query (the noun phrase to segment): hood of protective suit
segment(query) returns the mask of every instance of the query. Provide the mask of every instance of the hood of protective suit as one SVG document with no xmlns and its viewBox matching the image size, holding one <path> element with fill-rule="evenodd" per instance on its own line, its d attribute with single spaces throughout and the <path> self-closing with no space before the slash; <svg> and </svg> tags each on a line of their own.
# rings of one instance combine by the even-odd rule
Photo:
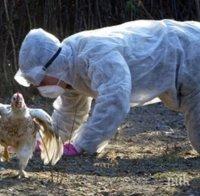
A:
<svg viewBox="0 0 200 196">
<path fill-rule="evenodd" d="M 40 28 L 38 29 L 34 29 L 29 32 L 22 43 L 19 54 L 19 69 L 14 78 L 20 84 L 24 86 L 30 86 L 30 84 L 36 85 L 36 86 L 40 84 L 45 75 L 48 75 L 63 80 L 61 79 L 65 78 L 64 74 L 66 71 L 66 66 L 64 65 L 69 64 L 68 54 L 71 57 L 71 50 L 70 46 L 65 45 L 65 47 L 63 47 L 59 40 L 53 35 L 47 32 Z M 48 68 L 45 71 L 44 67 L 49 60 L 56 54 L 61 46 L 61 51 Z"/>
</svg>

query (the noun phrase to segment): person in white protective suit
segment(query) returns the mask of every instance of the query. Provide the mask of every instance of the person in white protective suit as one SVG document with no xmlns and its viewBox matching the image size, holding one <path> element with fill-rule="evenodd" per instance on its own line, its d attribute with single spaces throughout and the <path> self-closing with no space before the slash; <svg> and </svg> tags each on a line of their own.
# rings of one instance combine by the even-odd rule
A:
<svg viewBox="0 0 200 196">
<path fill-rule="evenodd" d="M 54 36 L 41 29 L 34 29 L 29 32 L 22 43 L 19 54 L 19 69 L 15 76 L 16 81 L 21 85 L 28 86 L 31 84 L 37 87 L 43 97 L 57 98 L 53 104 L 54 110 L 52 115 L 55 131 L 58 131 L 65 143 L 70 137 L 70 133 L 73 129 L 72 139 L 65 146 L 65 155 L 78 155 L 85 151 L 90 154 L 101 151 L 116 132 L 118 127 L 126 117 L 131 105 L 142 105 L 156 97 L 158 97 L 170 108 L 184 113 L 190 141 L 196 151 L 200 153 L 200 23 L 191 21 L 185 22 L 179 22 L 172 20 L 162 20 L 158 21 L 150 20 L 137 20 L 139 21 L 128 22 L 120 25 L 103 28 L 95 30 L 81 32 L 68 37 L 61 42 Z M 87 119 L 90 108 L 91 98 L 95 98 L 95 105 L 89 118 Z"/>
</svg>

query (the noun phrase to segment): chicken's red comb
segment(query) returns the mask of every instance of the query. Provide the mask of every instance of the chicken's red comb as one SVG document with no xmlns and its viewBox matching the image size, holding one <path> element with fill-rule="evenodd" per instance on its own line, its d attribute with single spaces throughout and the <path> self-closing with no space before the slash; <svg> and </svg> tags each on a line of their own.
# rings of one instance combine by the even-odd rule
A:
<svg viewBox="0 0 200 196">
<path fill-rule="evenodd" d="M 18 99 L 23 97 L 23 95 L 21 93 L 17 92 L 13 95 L 16 95 L 17 100 Z"/>
</svg>

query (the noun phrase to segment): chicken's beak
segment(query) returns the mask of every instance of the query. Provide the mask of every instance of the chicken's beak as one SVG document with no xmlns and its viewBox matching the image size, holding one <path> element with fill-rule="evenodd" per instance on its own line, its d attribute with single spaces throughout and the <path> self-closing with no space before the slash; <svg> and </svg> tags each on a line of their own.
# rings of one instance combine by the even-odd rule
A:
<svg viewBox="0 0 200 196">
<path fill-rule="evenodd" d="M 22 108 L 22 102 L 21 101 L 17 101 L 16 103 L 15 101 L 15 107 L 18 108 Z"/>
<path fill-rule="evenodd" d="M 12 106 L 19 109 L 22 107 L 22 102 L 20 101 L 15 101 L 17 100 L 13 101 L 12 102 Z"/>
</svg>

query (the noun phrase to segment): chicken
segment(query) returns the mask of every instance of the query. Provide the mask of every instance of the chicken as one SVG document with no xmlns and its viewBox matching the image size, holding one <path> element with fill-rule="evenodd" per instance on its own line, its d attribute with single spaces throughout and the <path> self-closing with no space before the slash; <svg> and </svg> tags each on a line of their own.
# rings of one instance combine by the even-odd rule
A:
<svg viewBox="0 0 200 196">
<path fill-rule="evenodd" d="M 16 93 L 12 96 L 10 105 L 0 104 L 0 144 L 4 147 L 4 151 L 2 157 L 4 160 L 9 161 L 8 145 L 14 149 L 19 160 L 19 169 L 18 178 L 27 177 L 27 173 L 24 171 L 27 165 L 29 160 L 32 156 L 35 148 L 36 139 L 36 135 L 38 132 L 41 136 L 41 147 L 40 145 L 41 153 L 41 158 L 45 164 L 51 163 L 52 165 L 56 164 L 61 157 L 63 153 L 63 144 L 61 140 L 54 132 L 52 126 L 52 122 L 51 118 L 44 110 L 40 109 L 32 109 L 27 107 L 23 97 L 21 93 Z"/>
</svg>

